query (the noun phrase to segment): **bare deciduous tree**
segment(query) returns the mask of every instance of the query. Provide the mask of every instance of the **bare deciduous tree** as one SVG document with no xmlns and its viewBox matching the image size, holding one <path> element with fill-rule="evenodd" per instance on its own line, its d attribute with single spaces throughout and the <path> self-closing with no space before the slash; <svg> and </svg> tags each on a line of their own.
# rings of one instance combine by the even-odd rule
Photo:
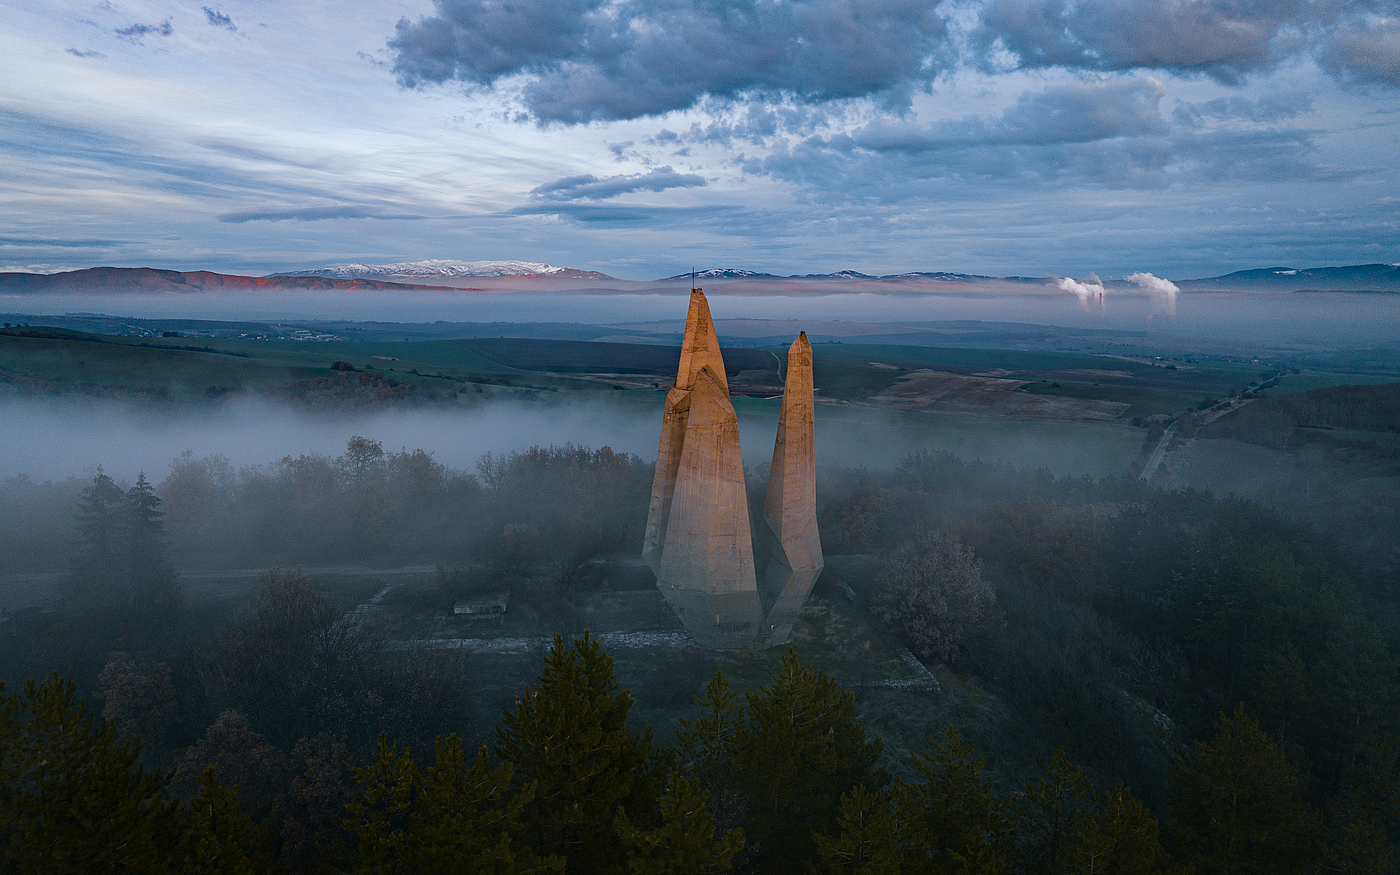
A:
<svg viewBox="0 0 1400 875">
<path fill-rule="evenodd" d="M 995 602 L 995 593 L 991 584 L 982 579 L 982 562 L 955 537 L 936 530 L 927 530 L 884 557 L 873 606 L 877 614 L 901 633 L 918 655 L 948 661 L 955 660 L 962 642 L 973 629 L 987 618 Z"/>
</svg>

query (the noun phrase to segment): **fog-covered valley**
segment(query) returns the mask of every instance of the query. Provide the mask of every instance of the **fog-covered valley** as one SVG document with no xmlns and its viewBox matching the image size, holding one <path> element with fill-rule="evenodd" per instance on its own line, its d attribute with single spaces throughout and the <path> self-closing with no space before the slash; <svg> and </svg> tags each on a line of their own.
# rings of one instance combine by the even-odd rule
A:
<svg viewBox="0 0 1400 875">
<path fill-rule="evenodd" d="M 892 774 L 939 793 L 945 768 L 969 766 L 975 799 L 1015 816 L 978 823 L 1000 854 L 1031 870 L 1046 844 L 1032 825 L 1057 814 L 1044 786 L 1070 786 L 1084 843 L 1127 809 L 1152 838 L 1131 846 L 1141 859 L 1189 858 L 1180 813 L 1218 751 L 1261 761 L 1282 817 L 1332 840 L 1385 802 L 1354 764 L 1394 776 L 1384 751 L 1400 709 L 1393 652 L 1400 615 L 1394 546 L 1400 534 L 1400 401 L 1385 326 L 1389 297 L 1352 295 L 1328 312 L 1300 297 L 1231 304 L 1192 324 L 1183 294 L 1175 323 L 1143 306 L 1080 310 L 1073 296 L 992 305 L 882 299 L 803 301 L 803 312 L 827 320 L 815 348 L 817 519 L 826 566 L 785 650 L 710 653 L 695 646 L 640 561 L 665 391 L 674 374 L 675 297 L 489 297 L 423 310 L 382 298 L 306 298 L 261 311 L 233 300 L 112 299 L 144 323 L 76 317 L 52 329 L 32 310 L 0 334 L 0 678 L 11 686 L 58 671 L 113 726 L 113 744 L 142 741 L 123 761 L 174 776 L 162 794 L 202 811 L 200 776 L 238 789 L 236 804 L 276 837 L 238 840 L 250 856 L 296 873 L 359 865 L 371 831 L 344 816 L 373 795 L 366 766 L 397 760 L 401 775 L 457 776 L 437 738 L 526 760 L 496 732 L 538 701 L 572 715 L 580 705 L 519 696 L 573 658 L 618 690 L 615 741 L 651 751 L 625 768 L 638 775 L 664 764 L 718 801 L 691 809 L 762 836 L 757 779 L 806 742 L 759 734 L 777 696 L 799 708 L 824 689 L 823 738 L 840 738 L 862 780 L 884 787 Z M 771 549 L 759 536 L 794 301 L 720 297 L 716 303 L 742 445 L 755 557 Z M 486 327 L 499 317 L 546 319 L 542 340 L 527 323 L 501 323 L 489 340 L 407 320 L 438 316 Z M 718 713 L 746 728 L 719 746 L 698 747 L 693 727 Z M 753 873 L 783 870 L 771 846 L 755 842 L 733 866 Z M 193 315 L 279 321 L 274 340 L 241 336 L 262 327 L 197 323 Z M 808 797 L 839 806 L 848 780 L 817 772 Z M 938 813 L 877 793 L 870 804 L 907 818 Z M 1328 343 L 1348 318 L 1372 325 L 1338 351 Z M 501 606 L 490 621 L 455 612 L 474 603 Z M 521 829 L 551 829 L 553 815 L 526 815 Z M 586 629 L 607 641 L 606 661 L 581 637 Z M 182 814 L 169 836 L 205 822 Z M 380 732 L 413 755 L 377 747 Z M 538 658 L 561 635 L 542 676 Z"/>
</svg>

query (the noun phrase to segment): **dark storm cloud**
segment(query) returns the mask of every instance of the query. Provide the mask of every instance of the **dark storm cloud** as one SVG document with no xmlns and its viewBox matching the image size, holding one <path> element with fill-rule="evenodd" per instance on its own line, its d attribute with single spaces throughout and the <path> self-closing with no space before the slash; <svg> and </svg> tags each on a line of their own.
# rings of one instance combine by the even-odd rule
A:
<svg viewBox="0 0 1400 875">
<path fill-rule="evenodd" d="M 1357 81 L 1400 86 L 1400 19 L 1392 18 L 1365 22 L 1355 22 L 1332 33 L 1325 42 L 1321 58 L 1324 67 L 1347 78 Z"/>
<path fill-rule="evenodd" d="M 217 217 L 219 222 L 240 224 L 255 221 L 317 221 L 337 219 L 393 219 L 408 220 L 425 218 L 423 216 L 387 211 L 381 208 L 350 205 L 331 206 L 276 210 L 253 210 L 233 212 L 222 214 Z"/>
<path fill-rule="evenodd" d="M 593 120 L 630 119 L 690 107 L 706 97 L 727 100 L 758 95 L 788 95 L 805 101 L 874 97 L 890 105 L 905 106 L 912 90 L 928 83 L 945 64 L 947 26 L 927 0 L 806 0 L 782 3 L 752 0 L 524 0 L 510 4 L 489 0 L 434 0 L 436 14 L 414 22 L 402 18 L 389 44 L 399 82 L 410 87 L 455 80 L 483 88 L 520 73 L 526 77 L 520 99 L 537 122 L 581 123 Z"/>
<path fill-rule="evenodd" d="M 201 8 L 206 16 L 208 23 L 212 26 L 225 28 L 231 31 L 237 31 L 237 27 L 229 15 L 206 6 Z"/>
<path fill-rule="evenodd" d="M 619 175 L 600 178 L 591 174 L 564 178 L 538 186 L 529 193 L 533 196 L 541 199 L 562 201 L 585 199 L 603 199 L 643 190 L 659 192 L 670 188 L 687 187 L 704 187 L 707 183 L 703 177 L 693 174 L 679 174 L 667 165 L 644 174 Z"/>
<path fill-rule="evenodd" d="M 1020 186 L 1087 184 L 1112 188 L 1154 190 L 1180 183 L 1259 182 L 1329 178 L 1338 171 L 1323 169 L 1314 159 L 1311 133 L 1297 130 L 1201 130 L 1185 125 L 1170 126 L 1158 110 L 1164 87 L 1153 79 L 1133 81 L 1104 80 L 1084 82 L 1024 96 L 999 115 L 948 120 L 930 124 L 879 118 L 846 134 L 809 137 L 775 149 L 766 157 L 741 161 L 743 172 L 767 175 L 804 186 L 815 200 L 858 202 L 872 197 L 889 204 L 937 197 L 940 187 L 950 182 L 1008 183 Z M 1257 103 L 1240 109 L 1261 112 Z"/>
<path fill-rule="evenodd" d="M 135 23 L 123 28 L 114 30 L 117 36 L 139 45 L 145 37 L 152 35 L 166 37 L 173 35 L 172 18 L 167 18 L 162 22 L 156 25 L 151 25 Z"/>
<path fill-rule="evenodd" d="M 1270 67 L 1281 60 L 1311 50 L 1320 39 L 1332 69 L 1365 79 L 1396 84 L 1396 37 L 1392 22 L 1371 16 L 1397 12 L 1395 0 L 1060 0 L 988 0 L 981 10 L 972 45 L 984 50 L 999 45 L 1015 55 L 1021 68 L 1063 67 L 1108 70 L 1159 68 L 1185 74 L 1200 73 L 1225 83 L 1236 83 L 1246 75 Z"/>
</svg>

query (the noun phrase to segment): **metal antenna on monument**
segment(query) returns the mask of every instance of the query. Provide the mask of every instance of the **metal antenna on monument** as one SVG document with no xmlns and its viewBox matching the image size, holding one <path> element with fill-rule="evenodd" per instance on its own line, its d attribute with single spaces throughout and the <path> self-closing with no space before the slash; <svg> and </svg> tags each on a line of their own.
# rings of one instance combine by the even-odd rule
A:
<svg viewBox="0 0 1400 875">
<path fill-rule="evenodd" d="M 692 291 L 696 290 L 695 285 L 696 287 L 695 279 L 696 275 L 696 271 L 693 265 L 692 270 Z"/>
</svg>

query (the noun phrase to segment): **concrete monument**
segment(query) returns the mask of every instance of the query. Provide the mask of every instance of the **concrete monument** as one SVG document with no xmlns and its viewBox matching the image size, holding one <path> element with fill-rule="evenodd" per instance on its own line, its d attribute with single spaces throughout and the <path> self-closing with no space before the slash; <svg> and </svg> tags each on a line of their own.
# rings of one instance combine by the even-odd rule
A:
<svg viewBox="0 0 1400 875">
<path fill-rule="evenodd" d="M 664 595 L 697 642 L 716 650 L 783 644 L 823 565 L 815 516 L 812 353 L 804 332 L 790 348 L 784 398 L 763 517 L 762 543 L 769 555 L 761 579 L 757 576 L 737 423 L 713 323 L 704 294 L 696 288 L 691 296 L 676 383 L 667 395 L 643 551 Z"/>
</svg>

